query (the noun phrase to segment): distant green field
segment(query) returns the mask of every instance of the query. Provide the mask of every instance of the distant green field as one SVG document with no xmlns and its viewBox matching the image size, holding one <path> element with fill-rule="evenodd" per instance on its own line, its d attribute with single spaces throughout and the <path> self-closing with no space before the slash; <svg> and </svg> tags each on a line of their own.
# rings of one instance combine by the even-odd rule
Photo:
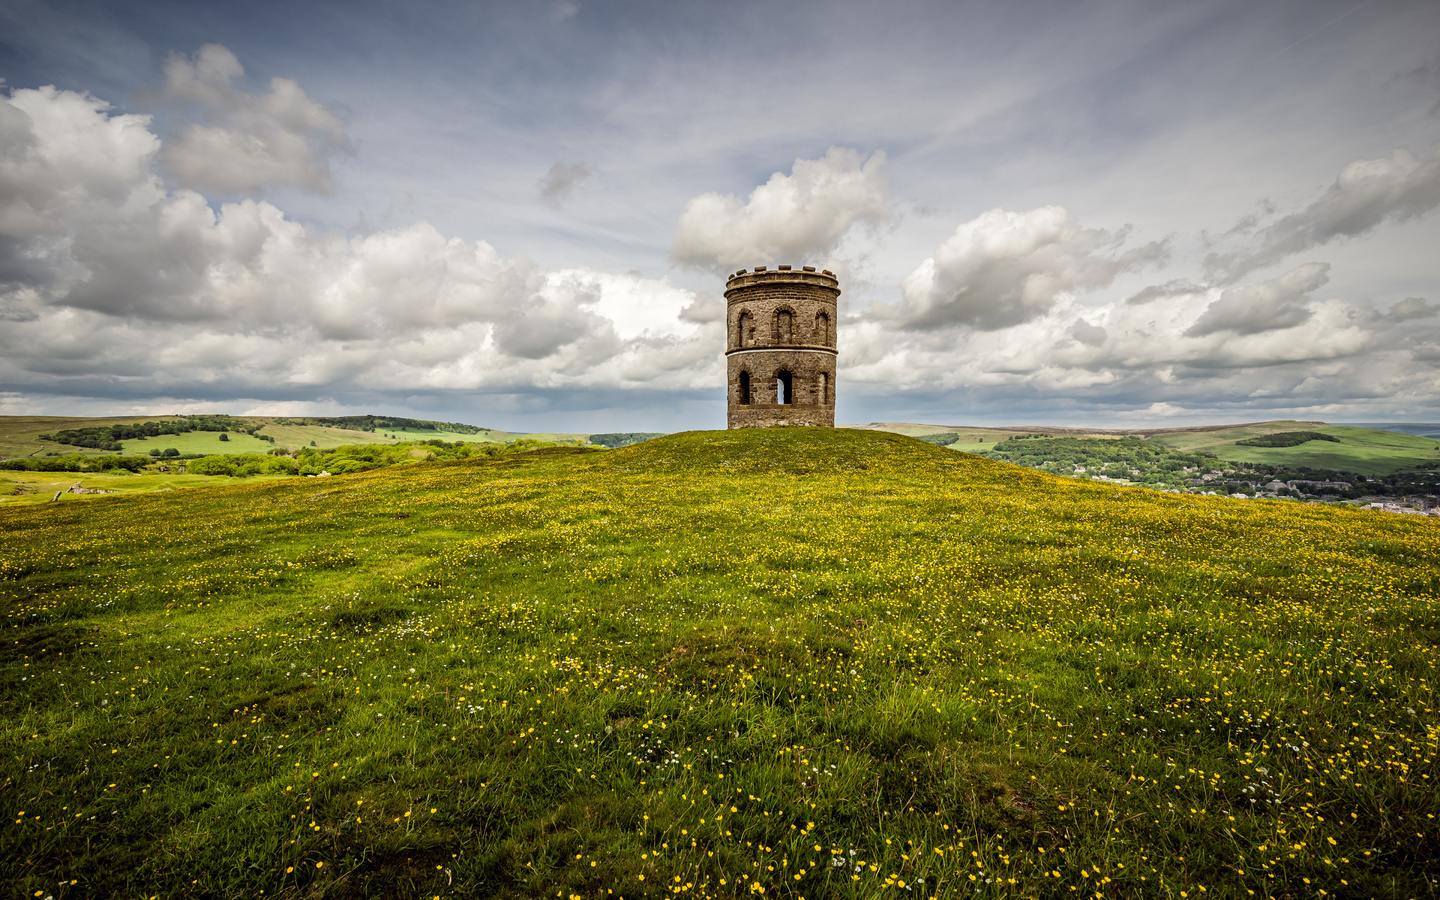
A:
<svg viewBox="0 0 1440 900">
<path fill-rule="evenodd" d="M 129 440 L 121 442 L 124 454 L 148 454 L 151 450 L 173 448 L 183 454 L 207 454 L 251 452 L 266 453 L 277 446 L 247 434 L 229 432 L 227 441 L 220 441 L 220 433 L 197 431 L 173 435 L 162 435 L 140 440 Z"/>
<path fill-rule="evenodd" d="M 320 449 L 329 449 L 340 446 L 396 442 L 378 433 L 324 426 L 300 425 L 281 425 L 267 419 L 261 433 L 275 438 L 277 446 L 294 450 L 312 445 Z"/>
<path fill-rule="evenodd" d="M 1187 452 L 1209 452 L 1228 461 L 1349 471 L 1372 476 L 1382 476 L 1440 461 L 1440 450 L 1435 439 L 1398 433 L 1310 422 L 1278 421 L 1214 431 L 1202 431 L 1155 435 L 1150 439 Z M 1285 431 L 1315 431 L 1336 436 L 1341 442 L 1313 441 L 1293 447 L 1275 448 L 1237 446 L 1235 441 Z"/>
</svg>

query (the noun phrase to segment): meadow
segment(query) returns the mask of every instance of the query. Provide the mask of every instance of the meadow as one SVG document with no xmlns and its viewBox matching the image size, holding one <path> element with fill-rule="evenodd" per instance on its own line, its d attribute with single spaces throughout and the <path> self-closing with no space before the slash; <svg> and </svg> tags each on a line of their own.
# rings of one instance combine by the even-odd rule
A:
<svg viewBox="0 0 1440 900">
<path fill-rule="evenodd" d="M 127 472 L 87 473 L 53 472 L 17 472 L 0 470 L 0 508 L 25 505 L 88 503 L 116 494 L 123 495 L 174 491 L 181 489 L 214 487 L 219 479 L 210 476 L 181 474 L 131 474 Z M 67 493 L 72 486 L 106 493 L 100 495 Z M 284 476 L 261 475 L 252 477 L 262 481 L 271 481 Z M 64 492 L 58 501 L 53 501 L 56 492 Z"/>
<path fill-rule="evenodd" d="M 354 474 L 0 509 L 1 792 L 13 815 L 0 824 L 0 882 L 23 897 L 1178 897 L 1438 896 L 1440 553 L 1435 520 L 1360 510 L 1171 494 L 1061 478 L 875 431 L 777 429 L 677 434 L 613 451 L 555 448 L 492 458 L 406 465 Z"/>
</svg>

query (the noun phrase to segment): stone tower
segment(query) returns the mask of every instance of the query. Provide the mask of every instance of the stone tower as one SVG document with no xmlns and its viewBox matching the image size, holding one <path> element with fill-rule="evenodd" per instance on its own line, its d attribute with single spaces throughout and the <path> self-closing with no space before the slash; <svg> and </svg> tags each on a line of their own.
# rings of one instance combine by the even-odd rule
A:
<svg viewBox="0 0 1440 900">
<path fill-rule="evenodd" d="M 727 278 L 727 325 L 728 427 L 817 426 L 834 427 L 838 280 L 830 271 L 807 266 L 798 271 L 784 265 L 773 271 L 762 266 L 749 273 L 744 269 Z"/>
</svg>

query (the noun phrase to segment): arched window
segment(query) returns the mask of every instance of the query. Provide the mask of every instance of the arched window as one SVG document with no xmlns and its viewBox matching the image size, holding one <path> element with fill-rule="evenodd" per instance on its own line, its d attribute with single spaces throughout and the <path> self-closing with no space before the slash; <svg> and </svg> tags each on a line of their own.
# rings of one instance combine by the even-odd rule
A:
<svg viewBox="0 0 1440 900">
<path fill-rule="evenodd" d="M 776 312 L 775 323 L 775 339 L 777 343 L 788 344 L 792 342 L 793 334 L 793 314 L 787 310 L 781 310 Z"/>
<path fill-rule="evenodd" d="M 746 311 L 741 313 L 737 321 L 736 346 L 740 348 L 748 347 L 754 345 L 754 317 Z"/>
<path fill-rule="evenodd" d="M 776 376 L 776 402 L 782 404 L 790 404 L 794 403 L 793 388 L 793 375 L 787 370 L 780 370 Z"/>
<path fill-rule="evenodd" d="M 737 400 L 740 405 L 749 405 L 751 401 L 751 394 L 750 377 L 748 371 L 741 371 L 738 380 L 738 395 Z"/>
<path fill-rule="evenodd" d="M 831 341 L 830 320 L 828 314 L 824 312 L 820 312 L 815 316 L 814 339 L 814 343 L 822 345 L 829 345 Z"/>
</svg>

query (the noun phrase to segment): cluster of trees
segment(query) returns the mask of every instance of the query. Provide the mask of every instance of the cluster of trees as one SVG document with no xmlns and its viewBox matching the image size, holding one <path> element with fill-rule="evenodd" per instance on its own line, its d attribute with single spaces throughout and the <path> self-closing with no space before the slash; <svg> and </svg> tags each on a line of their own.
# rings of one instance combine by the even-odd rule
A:
<svg viewBox="0 0 1440 900">
<path fill-rule="evenodd" d="M 155 461 L 147 456 L 110 456 L 78 454 L 36 458 L 15 458 L 0 460 L 0 469 L 11 471 L 54 472 L 99 472 L 119 470 L 137 472 Z"/>
<path fill-rule="evenodd" d="M 942 432 L 918 436 L 921 441 L 939 446 L 949 446 L 955 443 L 960 436 L 958 432 Z"/>
<path fill-rule="evenodd" d="M 1279 432 L 1248 439 L 1236 441 L 1236 445 L 1258 447 L 1279 448 L 1297 446 L 1310 441 L 1317 441 L 1341 442 L 1339 438 L 1334 436 L 1312 431 L 1300 431 L 1296 432 Z"/>
<path fill-rule="evenodd" d="M 590 435 L 588 441 L 592 444 L 613 449 L 665 436 L 665 433 L 603 433 Z"/>
<path fill-rule="evenodd" d="M 421 420 L 401 417 L 367 414 L 356 416 L 283 418 L 275 420 L 278 425 L 304 425 L 334 427 L 373 433 L 385 429 L 394 429 L 445 432 L 460 434 L 477 434 L 491 430 L 486 428 L 460 423 Z"/>
<path fill-rule="evenodd" d="M 40 440 L 97 450 L 118 451 L 123 449 L 120 441 L 142 439 L 164 435 L 173 435 L 197 431 L 222 433 L 231 432 L 252 434 L 273 442 L 273 437 L 255 435 L 263 427 L 263 423 L 253 423 L 226 415 L 189 415 L 169 419 L 67 430 L 37 436 Z"/>
</svg>

